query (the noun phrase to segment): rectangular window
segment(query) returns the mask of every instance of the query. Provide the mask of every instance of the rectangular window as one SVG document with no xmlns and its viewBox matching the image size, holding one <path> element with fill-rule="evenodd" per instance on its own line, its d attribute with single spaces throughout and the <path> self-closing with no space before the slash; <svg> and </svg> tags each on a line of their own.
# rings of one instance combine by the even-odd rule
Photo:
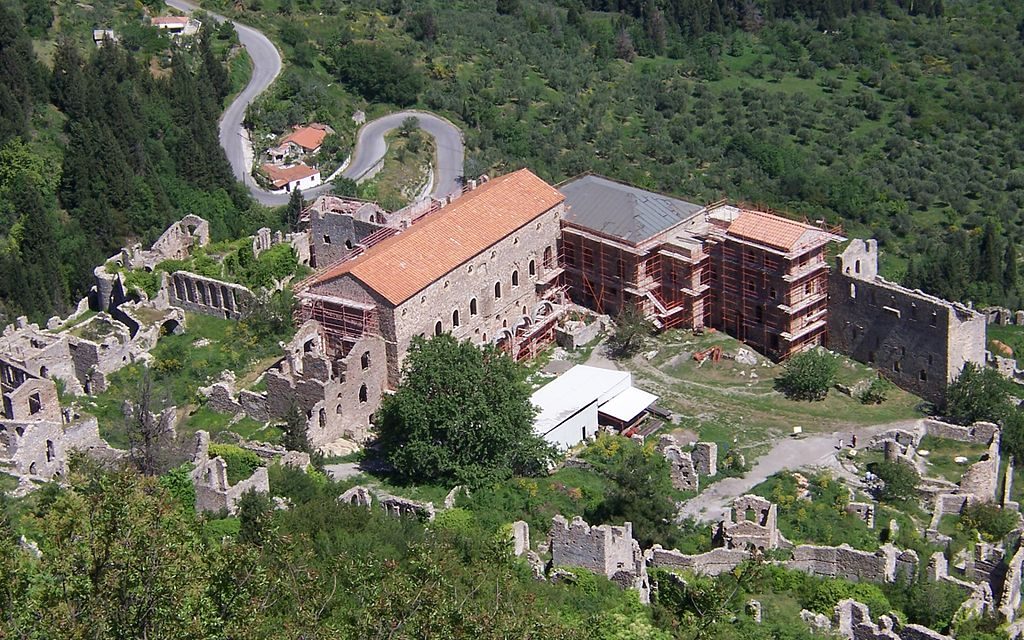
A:
<svg viewBox="0 0 1024 640">
<path fill-rule="evenodd" d="M 325 234 L 324 233 L 323 238 L 324 244 L 331 244 L 331 239 L 329 235 Z"/>
</svg>

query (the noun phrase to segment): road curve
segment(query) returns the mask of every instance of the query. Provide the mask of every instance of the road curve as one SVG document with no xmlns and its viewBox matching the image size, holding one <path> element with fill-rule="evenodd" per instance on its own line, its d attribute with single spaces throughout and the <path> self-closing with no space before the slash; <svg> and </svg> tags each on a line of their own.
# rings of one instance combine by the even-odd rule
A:
<svg viewBox="0 0 1024 640">
<path fill-rule="evenodd" d="M 243 123 L 248 106 L 276 79 L 282 69 L 282 59 L 275 45 L 260 31 L 232 20 L 241 44 L 245 47 L 253 63 L 252 77 L 247 85 L 226 109 L 219 122 L 219 139 L 235 176 L 261 204 L 272 206 L 286 204 L 289 198 L 288 194 L 273 193 L 260 188 L 251 176 L 253 149 Z M 400 126 L 405 117 L 414 117 L 419 120 L 421 128 L 435 138 L 437 147 L 434 186 L 431 195 L 440 198 L 460 188 L 464 156 L 462 132 L 451 122 L 432 113 L 408 110 L 387 115 L 367 123 L 359 130 L 354 151 L 348 165 L 341 175 L 356 180 L 373 175 L 387 148 L 384 135 Z M 165 0 L 166 4 L 186 13 L 201 9 L 194 3 L 187 0 Z M 326 184 L 303 192 L 308 197 L 330 190 L 330 185 Z M 225 16 L 202 9 L 215 20 L 221 22 L 228 20 Z"/>
</svg>

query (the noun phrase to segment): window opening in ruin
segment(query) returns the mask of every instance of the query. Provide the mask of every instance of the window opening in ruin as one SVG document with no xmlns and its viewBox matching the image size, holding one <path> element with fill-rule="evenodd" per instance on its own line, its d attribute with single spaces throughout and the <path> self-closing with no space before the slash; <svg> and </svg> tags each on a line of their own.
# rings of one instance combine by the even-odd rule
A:
<svg viewBox="0 0 1024 640">
<path fill-rule="evenodd" d="M 471 316 L 475 316 L 478 314 L 477 303 L 477 298 L 471 298 L 469 306 Z"/>
<path fill-rule="evenodd" d="M 901 357 L 905 357 L 906 355 L 906 348 L 905 346 L 901 346 L 900 349 Z"/>
<path fill-rule="evenodd" d="M 343 406 L 340 402 L 336 407 L 336 415 L 342 415 L 343 413 Z"/>
<path fill-rule="evenodd" d="M 314 346 L 314 339 L 310 339 L 304 343 L 303 348 L 303 353 L 312 353 Z"/>
<path fill-rule="evenodd" d="M 929 354 L 927 357 L 928 365 L 931 366 L 933 365 L 933 355 Z"/>
<path fill-rule="evenodd" d="M 52 462 L 55 457 L 54 444 L 52 440 L 46 440 L 46 456 L 47 462 Z"/>
<path fill-rule="evenodd" d="M 528 272 L 531 277 L 536 276 L 536 264 L 535 260 L 531 259 L 528 265 Z"/>
<path fill-rule="evenodd" d="M 777 297 L 777 292 L 775 288 L 771 287 L 770 289 L 769 287 L 769 295 L 771 299 L 775 300 Z"/>
<path fill-rule="evenodd" d="M 500 282 L 496 282 L 494 286 L 494 295 L 495 299 L 501 299 L 502 295 L 501 290 L 501 284 Z"/>
<path fill-rule="evenodd" d="M 910 316 L 912 320 L 917 320 L 917 308 L 916 304 L 912 304 L 910 310 Z"/>
<path fill-rule="evenodd" d="M 485 332 L 482 336 L 482 340 L 485 344 L 487 341 L 487 335 Z"/>
<path fill-rule="evenodd" d="M 543 256 L 543 265 L 545 269 L 551 268 L 553 266 L 552 259 L 553 252 L 551 246 L 547 246 L 544 251 Z"/>
<path fill-rule="evenodd" d="M 331 244 L 331 239 L 329 235 L 328 234 L 324 234 L 323 236 L 323 240 L 324 244 Z"/>
<path fill-rule="evenodd" d="M 874 351 L 870 351 L 868 352 L 867 361 L 869 363 L 874 363 L 875 359 L 875 355 Z"/>
<path fill-rule="evenodd" d="M 370 353 L 371 352 L 367 351 L 362 354 L 361 359 L 361 368 L 366 371 L 370 366 Z"/>
<path fill-rule="evenodd" d="M 457 309 L 452 312 L 452 323 L 453 327 L 460 327 L 460 321 L 459 312 Z"/>
<path fill-rule="evenodd" d="M 519 279 L 518 270 L 513 270 L 511 277 L 511 283 L 513 287 L 515 287 L 519 286 Z"/>
<path fill-rule="evenodd" d="M 926 370 L 922 369 L 921 371 L 920 369 L 919 377 L 920 381 L 927 382 L 928 379 Z"/>
<path fill-rule="evenodd" d="M 29 470 L 29 474 L 31 475 L 35 475 L 36 473 L 36 464 L 37 463 L 33 462 L 30 465 Z"/>
<path fill-rule="evenodd" d="M 855 263 L 855 273 L 859 274 L 861 271 L 861 264 L 860 260 L 856 260 Z"/>
<path fill-rule="evenodd" d="M 812 295 L 814 292 L 814 282 L 812 281 L 805 284 L 805 295 Z"/>
<path fill-rule="evenodd" d="M 435 325 L 434 331 L 434 335 L 436 336 L 440 336 L 442 334 L 443 330 L 441 321 L 437 321 Z"/>
<path fill-rule="evenodd" d="M 319 411 L 319 425 L 320 429 L 326 429 L 326 411 L 323 407 Z"/>
<path fill-rule="evenodd" d="M 367 387 L 364 383 L 360 388 L 358 398 L 360 403 L 367 403 Z"/>
<path fill-rule="evenodd" d="M 746 521 L 750 522 L 757 523 L 758 520 L 756 511 L 752 508 L 748 507 L 745 512 L 744 516 Z"/>
<path fill-rule="evenodd" d="M 898 373 L 901 371 L 901 367 L 900 362 L 899 360 L 895 360 L 893 363 L 892 367 L 894 372 Z"/>
<path fill-rule="evenodd" d="M 29 412 L 34 415 L 42 410 L 42 405 L 41 398 L 39 393 L 34 393 L 29 396 Z"/>
<path fill-rule="evenodd" d="M 856 286 L 853 282 L 850 285 L 850 292 L 849 294 L 851 299 L 855 299 L 856 297 Z"/>
<path fill-rule="evenodd" d="M 502 321 L 502 327 L 507 329 L 508 323 L 507 319 L 506 319 Z"/>
<path fill-rule="evenodd" d="M 937 326 L 937 314 L 936 312 L 932 312 L 931 316 L 930 325 L 933 327 Z"/>
<path fill-rule="evenodd" d="M 514 237 L 513 243 L 514 245 L 518 245 L 519 243 L 519 239 L 518 237 Z"/>
<path fill-rule="evenodd" d="M 48 371 L 47 367 L 43 366 L 41 366 L 39 372 L 39 376 L 42 378 L 46 378 L 48 375 Z"/>
<path fill-rule="evenodd" d="M 345 242 L 346 249 L 351 250 L 355 247 L 350 239 Z"/>
</svg>

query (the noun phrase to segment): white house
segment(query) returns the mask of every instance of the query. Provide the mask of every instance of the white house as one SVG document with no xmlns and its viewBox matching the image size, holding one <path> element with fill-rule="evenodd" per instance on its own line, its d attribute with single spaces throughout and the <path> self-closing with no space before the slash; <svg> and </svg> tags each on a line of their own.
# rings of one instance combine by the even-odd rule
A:
<svg viewBox="0 0 1024 640">
<path fill-rule="evenodd" d="M 534 423 L 534 433 L 561 448 L 568 448 L 596 435 L 599 425 L 607 425 L 622 429 L 635 425 L 643 418 L 647 409 L 658 397 L 633 387 L 631 373 L 582 365 L 578 365 L 533 393 L 531 400 L 538 410 Z"/>
<path fill-rule="evenodd" d="M 283 167 L 271 164 L 262 164 L 262 170 L 267 176 L 276 191 L 292 192 L 295 188 L 308 189 L 320 185 L 322 180 L 320 171 L 299 162 L 298 164 Z"/>
</svg>

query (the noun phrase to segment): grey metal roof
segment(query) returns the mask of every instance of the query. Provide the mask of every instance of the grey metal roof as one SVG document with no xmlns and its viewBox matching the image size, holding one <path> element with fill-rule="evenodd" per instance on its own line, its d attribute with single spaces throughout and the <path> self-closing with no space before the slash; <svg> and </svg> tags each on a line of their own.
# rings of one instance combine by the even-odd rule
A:
<svg viewBox="0 0 1024 640">
<path fill-rule="evenodd" d="M 647 191 L 595 175 L 586 175 L 559 186 L 559 190 L 565 197 L 566 210 L 565 219 L 577 225 L 636 244 L 645 240 L 691 217 L 702 210 L 702 206 L 667 196 Z"/>
</svg>

